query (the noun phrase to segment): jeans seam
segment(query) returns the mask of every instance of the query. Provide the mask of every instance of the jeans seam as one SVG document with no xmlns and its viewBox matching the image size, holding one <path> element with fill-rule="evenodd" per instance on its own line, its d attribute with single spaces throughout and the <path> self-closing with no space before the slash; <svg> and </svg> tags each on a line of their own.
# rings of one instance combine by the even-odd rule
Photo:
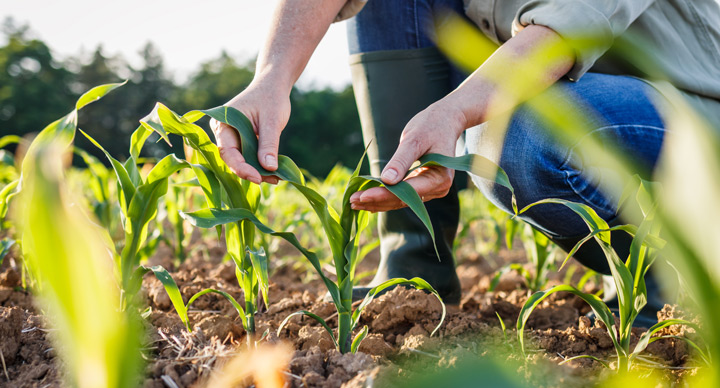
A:
<svg viewBox="0 0 720 388">
<path fill-rule="evenodd" d="M 414 30 L 416 48 L 420 48 L 420 34 L 418 18 L 418 7 L 417 0 L 412 1 L 413 12 Z"/>
<path fill-rule="evenodd" d="M 649 129 L 661 132 L 666 132 L 666 128 L 651 125 L 637 124 L 616 124 L 612 125 L 609 125 L 597 128 L 585 135 L 574 144 L 568 148 L 568 152 L 563 162 L 560 166 L 560 169 L 564 171 L 565 179 L 567 184 L 577 196 L 581 198 L 586 202 L 592 205 L 594 202 L 576 190 L 574 185 L 570 181 L 570 170 L 567 166 L 574 151 L 583 140 L 597 132 L 608 129 L 623 127 L 628 127 Z"/>
</svg>

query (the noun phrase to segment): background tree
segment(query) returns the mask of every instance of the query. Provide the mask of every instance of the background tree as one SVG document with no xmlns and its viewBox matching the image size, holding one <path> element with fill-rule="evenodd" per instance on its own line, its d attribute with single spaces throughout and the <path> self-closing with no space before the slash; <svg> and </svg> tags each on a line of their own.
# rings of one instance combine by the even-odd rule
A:
<svg viewBox="0 0 720 388">
<path fill-rule="evenodd" d="M 161 56 L 153 43 L 148 43 L 139 51 L 143 63 L 137 69 L 129 65 L 121 56 L 107 56 L 100 45 L 88 56 L 71 58 L 62 63 L 54 60 L 48 47 L 41 41 L 29 38 L 28 27 L 16 27 L 10 18 L 2 25 L 7 44 L 0 48 L 0 133 L 25 134 L 41 130 L 45 125 L 66 114 L 79 94 L 99 84 L 128 80 L 128 84 L 105 97 L 101 103 L 89 105 L 80 116 L 79 126 L 102 144 L 112 155 L 120 160 L 127 159 L 130 134 L 138 127 L 140 119 L 150 112 L 158 101 L 165 103 L 179 114 L 189 110 L 210 108 L 223 104 L 249 85 L 254 75 L 254 60 L 239 62 L 225 51 L 215 59 L 201 64 L 199 69 L 183 84 L 176 84 L 166 70 Z M 300 166 L 316 176 L 323 178 L 337 162 L 354 167 L 363 150 L 359 120 L 351 87 L 347 86 L 342 92 L 331 89 L 313 90 L 293 89 L 291 93 L 292 111 L 288 125 L 281 139 L 280 152 L 293 158 Z M 143 150 L 143 156 L 160 157 L 171 151 L 182 157 L 182 144 L 178 138 L 171 149 L 162 142 L 155 143 L 153 138 Z M 94 154 L 104 161 L 104 157 L 83 137 L 77 137 L 76 145 Z M 202 121 L 201 125 L 208 130 L 207 121 Z"/>
<path fill-rule="evenodd" d="M 0 50 L 0 133 L 24 135 L 42 130 L 45 126 L 70 111 L 78 95 L 71 90 L 71 85 L 74 75 L 54 59 L 48 47 L 41 40 L 30 38 L 28 26 L 18 26 L 9 18 L 2 23 L 2 31 L 7 43 Z"/>
</svg>

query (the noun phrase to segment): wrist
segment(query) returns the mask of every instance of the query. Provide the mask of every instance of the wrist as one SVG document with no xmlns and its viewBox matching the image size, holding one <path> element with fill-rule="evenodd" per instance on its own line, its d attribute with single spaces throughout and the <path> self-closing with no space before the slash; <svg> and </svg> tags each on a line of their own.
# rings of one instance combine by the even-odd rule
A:
<svg viewBox="0 0 720 388">
<path fill-rule="evenodd" d="M 265 69 L 261 70 L 257 70 L 248 88 L 259 89 L 276 96 L 285 98 L 289 97 L 291 91 L 295 81 L 287 72 L 278 71 L 273 69 Z"/>
<path fill-rule="evenodd" d="M 438 112 L 445 118 L 446 126 L 457 139 L 464 131 L 464 130 L 470 127 L 467 115 L 461 107 L 451 99 L 446 97 L 429 106 L 428 109 Z"/>
</svg>

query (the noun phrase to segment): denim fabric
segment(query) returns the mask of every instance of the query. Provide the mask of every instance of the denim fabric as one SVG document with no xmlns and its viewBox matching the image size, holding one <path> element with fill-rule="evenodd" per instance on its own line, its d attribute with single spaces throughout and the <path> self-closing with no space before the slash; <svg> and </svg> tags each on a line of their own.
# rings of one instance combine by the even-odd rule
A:
<svg viewBox="0 0 720 388">
<path fill-rule="evenodd" d="M 463 0 L 377 0 L 368 2 L 358 14 L 347 21 L 348 43 L 350 54 L 389 50 L 402 50 L 434 47 L 434 31 L 439 11 L 450 11 L 464 16 Z M 449 75 L 453 89 L 465 79 L 466 75 L 451 66 Z"/>
<path fill-rule="evenodd" d="M 466 151 L 483 155 L 495 160 L 506 172 L 514 189 L 519 208 L 545 198 L 559 198 L 590 205 L 603 218 L 611 222 L 616 216 L 618 199 L 598 190 L 604 181 L 620 180 L 618 176 L 600 162 L 588 160 L 576 151 L 577 145 L 593 137 L 608 147 L 617 147 L 639 167 L 637 173 L 647 178 L 657 162 L 665 132 L 664 125 L 652 102 L 660 96 L 655 89 L 639 79 L 623 76 L 589 73 L 578 82 L 560 81 L 557 85 L 566 97 L 552 103 L 562 110 L 583 112 L 589 123 L 588 133 L 576 144 L 567 146 L 553 137 L 544 129 L 541 117 L 526 105 L 519 106 L 510 119 L 500 153 L 487 150 L 492 143 L 493 122 L 466 130 Z M 588 234 L 588 228 L 579 216 L 564 206 L 556 204 L 543 204 L 533 208 L 521 218 L 546 232 L 552 237 L 576 237 Z M 491 201 L 507 211 L 512 208 L 509 190 L 477 177 L 472 177 L 475 183 Z M 534 98 L 551 98 L 545 93 Z"/>
<path fill-rule="evenodd" d="M 496 142 L 487 124 L 466 130 L 464 151 L 488 157 L 500 165 L 508 174 L 520 207 L 544 198 L 560 198 L 586 204 L 594 208 L 600 216 L 609 221 L 616 217 L 617 200 L 597 189 L 603 180 L 614 180 L 613 172 L 601 164 L 586 161 L 575 150 L 576 146 L 564 146 L 544 130 L 541 118 L 525 105 L 516 109 L 507 125 L 504 143 L 496 145 L 497 151 L 490 150 Z M 664 136 L 664 125 L 651 100 L 660 95 L 642 80 L 623 76 L 588 73 L 579 82 L 561 81 L 556 85 L 565 91 L 570 98 L 556 104 L 567 104 L 563 109 L 584 109 L 588 117 L 596 117 L 587 136 L 599 139 L 606 145 L 618 147 L 635 160 L 640 167 L 639 173 L 650 174 L 657 160 Z M 403 50 L 433 47 L 434 25 L 441 21 L 436 19 L 437 11 L 444 9 L 464 15 L 463 0 L 410 1 L 396 0 L 376 0 L 368 2 L 359 14 L 348 20 L 348 39 L 350 54 L 389 50 Z M 553 237 L 575 237 L 587 235 L 587 226 L 575 213 L 561 205 L 548 204 L 535 207 L 521 217 Z M 474 182 L 493 203 L 510 212 L 511 198 L 509 191 L 486 180 L 473 177 Z M 452 88 L 460 84 L 466 76 L 450 66 Z M 544 93 L 534 98 L 548 98 Z"/>
</svg>

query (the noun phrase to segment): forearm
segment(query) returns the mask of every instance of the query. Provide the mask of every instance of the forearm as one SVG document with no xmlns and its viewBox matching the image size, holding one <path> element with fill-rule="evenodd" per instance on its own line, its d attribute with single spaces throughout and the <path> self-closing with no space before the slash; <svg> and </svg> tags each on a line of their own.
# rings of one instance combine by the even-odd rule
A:
<svg viewBox="0 0 720 388">
<path fill-rule="evenodd" d="M 540 26 L 529 26 L 505 43 L 453 92 L 438 102 L 460 110 L 465 122 L 463 127 L 468 128 L 485 122 L 500 114 L 508 111 L 544 90 L 561 78 L 572 68 L 575 59 L 573 52 L 557 33 L 548 28 Z"/>
<path fill-rule="evenodd" d="M 301 74 L 315 49 L 346 0 L 281 0 L 276 8 L 269 33 L 257 59 L 255 80 L 271 80 L 275 86 L 288 93 Z"/>
</svg>

